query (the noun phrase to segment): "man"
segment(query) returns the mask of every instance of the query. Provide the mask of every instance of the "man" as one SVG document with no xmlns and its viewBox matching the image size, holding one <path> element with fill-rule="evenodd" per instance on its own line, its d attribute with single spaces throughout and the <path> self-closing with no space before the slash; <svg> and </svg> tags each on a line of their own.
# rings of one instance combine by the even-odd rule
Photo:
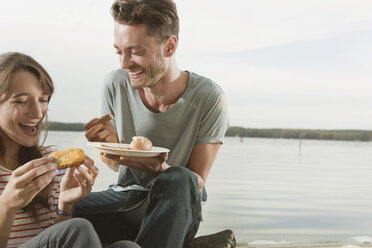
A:
<svg viewBox="0 0 372 248">
<path fill-rule="evenodd" d="M 175 59 L 178 40 L 179 22 L 175 4 L 170 0 L 116 0 L 112 6 L 111 12 L 114 19 L 114 47 L 119 57 L 121 69 L 111 71 L 105 79 L 102 107 L 103 114 L 111 113 L 115 117 L 113 121 L 101 124 L 98 119 L 93 119 L 85 125 L 87 140 L 92 141 L 130 143 L 133 136 L 144 136 L 150 139 L 154 146 L 168 148 L 170 152 L 155 157 L 145 158 L 118 156 L 102 154 L 101 159 L 112 169 L 119 172 L 118 182 L 106 191 L 92 193 L 84 200 L 75 205 L 74 215 L 86 218 L 91 221 L 100 237 L 102 242 L 107 243 L 122 239 L 132 239 L 144 248 L 173 248 L 182 247 L 184 242 L 193 238 L 198 230 L 201 210 L 201 199 L 206 200 L 204 186 L 210 169 L 215 159 L 228 125 L 228 114 L 225 96 L 221 89 L 211 80 L 188 71 L 183 71 L 178 68 Z"/>
</svg>

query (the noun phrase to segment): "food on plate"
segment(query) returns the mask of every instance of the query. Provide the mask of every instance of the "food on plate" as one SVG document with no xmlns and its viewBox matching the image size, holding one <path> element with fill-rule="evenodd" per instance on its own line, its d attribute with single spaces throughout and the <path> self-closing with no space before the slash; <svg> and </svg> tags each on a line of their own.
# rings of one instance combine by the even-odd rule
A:
<svg viewBox="0 0 372 248">
<path fill-rule="evenodd" d="M 100 146 L 105 148 L 105 147 L 109 148 L 120 149 L 124 150 L 128 150 L 131 148 L 127 147 L 114 146 L 103 144 L 100 145 Z"/>
<path fill-rule="evenodd" d="M 100 118 L 99 117 L 99 122 L 102 124 L 107 123 L 105 122 L 109 121 L 114 118 L 112 114 L 110 113 L 106 115 L 105 115 Z"/>
<path fill-rule="evenodd" d="M 134 136 L 132 142 L 130 144 L 129 148 L 132 150 L 140 150 L 151 151 L 152 149 L 152 143 L 148 138 L 141 136 Z"/>
<path fill-rule="evenodd" d="M 60 170 L 65 168 L 77 166 L 82 164 L 86 156 L 83 150 L 79 148 L 72 148 L 68 149 L 54 152 L 49 155 L 50 156 L 54 158 L 54 161 L 57 165 L 57 169 Z"/>
</svg>

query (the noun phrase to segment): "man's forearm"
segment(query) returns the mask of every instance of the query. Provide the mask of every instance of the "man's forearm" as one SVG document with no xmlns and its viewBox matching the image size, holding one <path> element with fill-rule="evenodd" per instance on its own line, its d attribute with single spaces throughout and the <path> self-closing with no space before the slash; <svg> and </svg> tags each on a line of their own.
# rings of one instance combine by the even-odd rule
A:
<svg viewBox="0 0 372 248">
<path fill-rule="evenodd" d="M 201 176 L 195 172 L 192 171 L 194 175 L 196 175 L 197 178 L 199 191 L 201 191 L 205 184 L 205 182 Z"/>
</svg>

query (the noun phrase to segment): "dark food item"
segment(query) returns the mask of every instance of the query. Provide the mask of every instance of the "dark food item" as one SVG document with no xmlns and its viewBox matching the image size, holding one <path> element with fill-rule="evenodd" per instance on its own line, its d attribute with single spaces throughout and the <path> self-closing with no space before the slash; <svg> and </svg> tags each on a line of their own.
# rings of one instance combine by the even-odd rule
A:
<svg viewBox="0 0 372 248">
<path fill-rule="evenodd" d="M 106 122 L 111 120 L 112 118 L 113 120 L 113 116 L 110 112 L 109 114 L 105 115 L 100 118 L 99 117 L 99 121 L 102 125 L 103 124 Z"/>
</svg>

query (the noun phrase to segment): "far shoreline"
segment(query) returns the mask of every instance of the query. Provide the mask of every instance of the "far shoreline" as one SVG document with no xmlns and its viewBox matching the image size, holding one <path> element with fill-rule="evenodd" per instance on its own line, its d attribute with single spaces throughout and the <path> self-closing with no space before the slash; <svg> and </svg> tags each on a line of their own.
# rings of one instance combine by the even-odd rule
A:
<svg viewBox="0 0 372 248">
<path fill-rule="evenodd" d="M 247 128 L 236 126 L 232 126 L 228 128 L 225 136 L 228 137 L 251 138 L 269 138 L 292 139 L 298 139 L 303 140 L 307 139 L 314 140 L 328 140 L 351 141 L 372 141 L 372 130 L 338 130 L 306 129 L 295 129 L 273 128 L 268 129 L 254 128 Z M 53 122 L 48 122 L 48 130 L 53 131 L 69 131 L 84 132 L 84 123 L 75 123 Z"/>
</svg>

